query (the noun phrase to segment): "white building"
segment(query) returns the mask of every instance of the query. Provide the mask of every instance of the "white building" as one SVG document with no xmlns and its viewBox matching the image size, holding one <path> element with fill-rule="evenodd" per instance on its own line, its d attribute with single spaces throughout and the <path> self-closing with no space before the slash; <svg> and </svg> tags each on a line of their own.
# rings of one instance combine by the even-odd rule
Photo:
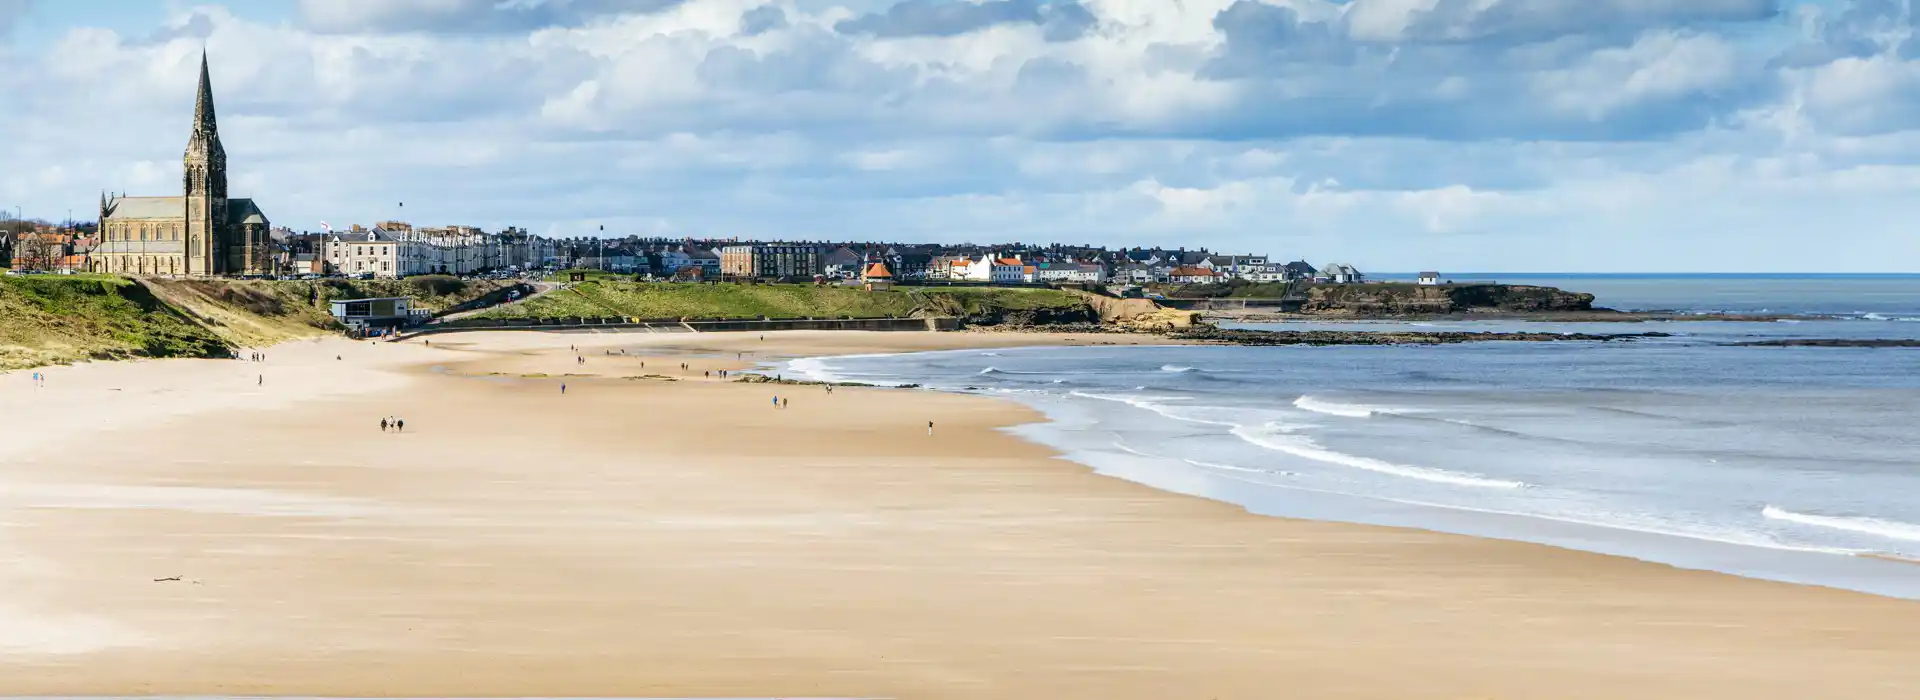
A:
<svg viewBox="0 0 1920 700">
<path fill-rule="evenodd" d="M 331 234 L 325 239 L 324 252 L 327 267 L 333 272 L 350 276 L 370 275 L 375 277 L 390 278 L 400 277 L 400 240 L 378 228 Z"/>
<path fill-rule="evenodd" d="M 1104 265 L 1072 262 L 1036 263 L 1036 280 L 1044 282 L 1092 283 L 1104 283 L 1107 278 Z"/>
<path fill-rule="evenodd" d="M 1440 273 L 1432 271 L 1425 271 L 1418 274 L 1418 285 L 1429 286 L 1440 285 Z"/>
<path fill-rule="evenodd" d="M 1326 281 L 1339 284 L 1359 283 L 1364 281 L 1364 275 L 1351 265 L 1340 263 L 1329 263 L 1320 269 L 1320 277 Z"/>
<path fill-rule="evenodd" d="M 1018 257 L 994 259 L 988 262 L 990 282 L 1001 284 L 1028 283 L 1036 281 L 1037 271 L 1035 266 L 1024 263 Z"/>
<path fill-rule="evenodd" d="M 391 278 L 430 274 L 461 275 L 511 266 L 533 267 L 541 263 L 541 257 L 551 255 L 552 243 L 516 230 L 501 235 L 489 235 L 474 227 L 456 226 L 417 229 L 403 222 L 383 222 L 381 226 L 332 233 L 324 239 L 322 255 L 329 271 L 350 276 L 369 275 Z"/>
</svg>

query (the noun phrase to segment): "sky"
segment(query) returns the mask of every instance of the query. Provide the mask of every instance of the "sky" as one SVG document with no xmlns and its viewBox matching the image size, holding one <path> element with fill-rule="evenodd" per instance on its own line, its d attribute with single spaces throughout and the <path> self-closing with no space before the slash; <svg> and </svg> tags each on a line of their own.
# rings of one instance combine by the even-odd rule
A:
<svg viewBox="0 0 1920 700">
<path fill-rule="evenodd" d="M 208 53 L 233 196 L 253 197 L 276 224 L 301 231 L 397 218 L 423 225 L 520 226 L 545 235 L 620 235 L 961 242 L 1015 241 L 1201 247 L 1387 271 L 1684 272 L 1920 272 L 1920 15 L 1908 0 L 220 0 L 0 0 L 0 206 L 34 217 L 92 219 L 101 191 L 177 196 L 200 54 Z"/>
</svg>

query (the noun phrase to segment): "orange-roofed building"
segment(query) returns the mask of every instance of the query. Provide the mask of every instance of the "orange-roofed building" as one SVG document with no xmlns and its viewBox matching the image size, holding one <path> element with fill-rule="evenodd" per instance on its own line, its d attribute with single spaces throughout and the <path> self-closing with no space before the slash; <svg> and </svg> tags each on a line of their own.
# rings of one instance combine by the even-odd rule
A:
<svg viewBox="0 0 1920 700">
<path fill-rule="evenodd" d="M 867 291 L 882 291 L 890 289 L 893 279 L 892 273 L 884 262 L 875 262 L 867 266 L 863 274 L 864 286 Z"/>
</svg>

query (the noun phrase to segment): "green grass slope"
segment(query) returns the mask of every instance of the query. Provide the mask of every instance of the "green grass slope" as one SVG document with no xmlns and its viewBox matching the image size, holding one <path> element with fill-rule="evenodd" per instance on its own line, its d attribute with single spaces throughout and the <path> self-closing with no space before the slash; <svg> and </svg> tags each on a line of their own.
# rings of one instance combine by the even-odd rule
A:
<svg viewBox="0 0 1920 700">
<path fill-rule="evenodd" d="M 144 287 L 124 278 L 88 275 L 50 276 L 0 276 L 0 369 L 15 369 L 91 359 L 116 359 L 138 357 L 222 357 L 229 352 L 227 342 L 216 333 L 152 294 Z"/>
<path fill-rule="evenodd" d="M 436 311 L 477 298 L 511 283 L 428 276 L 398 280 L 265 281 L 132 279 L 97 275 L 0 276 L 0 369 L 13 369 L 86 360 L 140 357 L 214 357 L 227 355 L 233 347 L 260 346 L 337 330 L 329 312 L 330 300 L 349 298 L 413 296 L 417 307 Z"/>
<path fill-rule="evenodd" d="M 590 317 L 730 319 L 860 318 L 926 316 L 982 317 L 1017 311 L 1068 313 L 1087 308 L 1085 301 L 1069 293 L 1043 289 L 937 289 L 903 288 L 874 292 L 840 286 L 639 283 L 591 280 L 520 303 L 484 311 L 479 317 L 497 319 Z"/>
</svg>

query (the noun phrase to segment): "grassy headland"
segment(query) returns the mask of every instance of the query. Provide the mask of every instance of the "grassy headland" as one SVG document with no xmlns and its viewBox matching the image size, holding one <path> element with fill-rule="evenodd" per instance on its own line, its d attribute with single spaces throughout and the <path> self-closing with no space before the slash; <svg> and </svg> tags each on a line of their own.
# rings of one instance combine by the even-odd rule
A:
<svg viewBox="0 0 1920 700">
<path fill-rule="evenodd" d="M 413 295 L 417 307 L 438 310 L 482 296 L 510 283 L 428 276 L 401 280 L 349 280 L 277 281 L 129 279 L 121 276 L 83 275 L 0 276 L 0 370 L 88 360 L 140 357 L 216 357 L 228 355 L 234 347 L 263 345 L 322 333 L 335 328 L 328 306 L 333 299 Z"/>
<path fill-rule="evenodd" d="M 131 280 L 111 276 L 76 275 L 62 276 L 0 277 L 0 368 L 21 368 L 91 359 L 115 359 L 131 357 L 205 357 L 225 354 L 229 346 L 218 334 Z"/>
<path fill-rule="evenodd" d="M 491 319 L 563 318 L 734 319 L 860 318 L 950 316 L 993 322 L 1027 319 L 1049 323 L 1062 318 L 1093 319 L 1086 301 L 1070 293 L 1046 289 L 970 288 L 902 288 L 870 292 L 856 288 L 794 284 L 684 284 L 605 281 L 587 281 L 524 302 L 493 308 L 476 316 Z"/>
</svg>

